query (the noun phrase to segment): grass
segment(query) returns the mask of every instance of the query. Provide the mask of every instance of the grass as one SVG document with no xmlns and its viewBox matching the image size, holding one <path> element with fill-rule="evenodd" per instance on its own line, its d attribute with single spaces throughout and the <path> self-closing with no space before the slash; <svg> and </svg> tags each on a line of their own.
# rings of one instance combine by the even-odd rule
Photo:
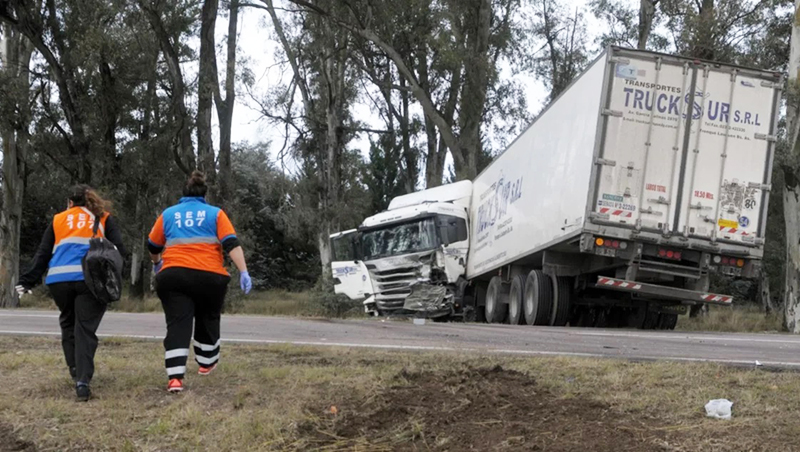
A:
<svg viewBox="0 0 800 452">
<path fill-rule="evenodd" d="M 458 415 L 481 417 L 470 429 L 486 432 L 496 448 L 548 443 L 547 450 L 794 450 L 800 430 L 800 376 L 795 373 L 736 368 L 712 364 L 639 363 L 575 358 L 524 358 L 451 354 L 389 352 L 284 346 L 224 345 L 221 367 L 209 378 L 188 374 L 186 392 L 176 397 L 164 393 L 163 349 L 159 343 L 105 338 L 100 345 L 93 400 L 84 404 L 76 403 L 56 338 L 0 337 L 0 373 L 3 377 L 3 390 L 0 394 L 0 451 L 5 444 L 17 445 L 15 450 L 104 450 L 125 451 L 196 450 L 235 451 L 258 450 L 463 450 L 471 447 L 447 429 L 459 427 L 437 424 L 418 417 L 417 407 L 436 404 L 444 394 L 461 408 Z M 470 404 L 477 409 L 479 400 L 457 392 L 458 382 L 475 377 L 469 369 L 490 369 L 499 365 L 526 386 L 505 388 L 516 398 L 510 403 L 484 404 L 479 413 L 470 412 Z M 515 433 L 526 419 L 505 416 L 512 404 L 521 404 L 530 398 L 553 401 L 559 424 L 549 429 L 520 435 Z M 710 399 L 724 397 L 734 401 L 734 420 L 725 422 L 705 418 L 702 407 Z M 603 432 L 611 424 L 613 436 L 624 434 L 639 447 L 604 447 L 586 432 Z M 451 385 L 426 393 L 431 375 L 463 375 Z M 392 399 L 387 425 L 372 422 L 382 411 L 373 409 Z M 397 400 L 386 395 L 401 390 L 412 396 Z M 583 449 L 566 446 L 569 440 L 583 442 Z M 513 416 L 537 416 L 533 412 Z M 530 395 L 520 400 L 523 389 Z"/>
<path fill-rule="evenodd" d="M 755 306 L 739 306 L 731 307 L 709 306 L 709 310 L 706 314 L 693 318 L 686 316 L 681 316 L 677 326 L 677 330 L 694 331 L 737 332 L 784 332 L 782 316 L 778 313 L 766 314 Z"/>
<path fill-rule="evenodd" d="M 246 297 L 232 291 L 226 303 L 226 313 L 235 314 L 305 317 L 313 317 L 326 316 L 326 308 L 315 299 L 315 293 L 310 291 L 302 292 L 292 292 L 281 290 L 253 292 Z M 144 300 L 126 297 L 111 305 L 110 310 L 125 312 L 162 312 L 160 300 L 154 296 L 148 296 Z M 38 291 L 32 295 L 26 295 L 21 300 L 20 308 L 27 309 L 56 309 L 56 306 L 46 291 Z M 361 311 L 353 309 L 344 316 L 358 315 Z"/>
</svg>

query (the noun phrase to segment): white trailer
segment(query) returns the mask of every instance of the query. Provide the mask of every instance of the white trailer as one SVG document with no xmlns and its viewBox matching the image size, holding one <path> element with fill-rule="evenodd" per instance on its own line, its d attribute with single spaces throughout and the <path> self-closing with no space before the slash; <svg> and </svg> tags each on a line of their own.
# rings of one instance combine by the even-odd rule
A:
<svg viewBox="0 0 800 452">
<path fill-rule="evenodd" d="M 687 307 L 709 303 L 731 304 L 730 296 L 709 293 L 709 272 L 717 271 L 741 277 L 755 277 L 762 257 L 779 107 L 783 82 L 781 74 L 660 54 L 611 47 L 600 56 L 527 129 L 474 180 L 469 208 L 469 247 L 462 281 L 451 288 L 453 312 L 475 313 L 491 322 L 542 324 L 626 325 L 671 328 Z"/>
</svg>

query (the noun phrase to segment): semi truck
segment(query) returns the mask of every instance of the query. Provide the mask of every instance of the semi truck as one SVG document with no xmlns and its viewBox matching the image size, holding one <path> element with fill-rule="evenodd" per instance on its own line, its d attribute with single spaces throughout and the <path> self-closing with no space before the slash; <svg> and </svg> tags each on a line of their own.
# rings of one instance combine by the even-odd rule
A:
<svg viewBox="0 0 800 452">
<path fill-rule="evenodd" d="M 679 315 L 706 304 L 731 305 L 734 297 L 709 291 L 712 273 L 745 278 L 757 277 L 763 255 L 772 169 L 783 80 L 783 74 L 651 52 L 609 47 L 501 153 L 472 181 L 463 181 L 393 198 L 387 210 L 365 219 L 358 228 L 331 236 L 335 292 L 363 300 L 366 313 L 383 316 L 400 315 L 532 325 L 658 328 L 674 329 Z"/>
</svg>

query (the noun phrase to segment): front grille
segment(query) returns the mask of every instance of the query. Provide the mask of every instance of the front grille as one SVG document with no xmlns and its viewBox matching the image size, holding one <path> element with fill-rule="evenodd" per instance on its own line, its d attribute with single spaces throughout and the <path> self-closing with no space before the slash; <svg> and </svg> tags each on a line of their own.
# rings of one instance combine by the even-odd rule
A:
<svg viewBox="0 0 800 452">
<path fill-rule="evenodd" d="M 419 281 L 420 277 L 419 271 L 417 267 L 408 267 L 383 271 L 371 269 L 370 273 L 376 293 L 375 298 L 377 306 L 380 311 L 395 311 L 400 310 L 404 307 L 405 300 L 411 292 L 411 286 Z"/>
</svg>

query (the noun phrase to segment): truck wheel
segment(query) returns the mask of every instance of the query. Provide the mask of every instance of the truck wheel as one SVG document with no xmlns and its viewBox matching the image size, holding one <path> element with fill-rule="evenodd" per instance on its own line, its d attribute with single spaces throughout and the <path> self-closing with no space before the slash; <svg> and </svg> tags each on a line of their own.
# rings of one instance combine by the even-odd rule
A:
<svg viewBox="0 0 800 452">
<path fill-rule="evenodd" d="M 584 306 L 580 308 L 582 313 L 578 322 L 578 326 L 583 327 L 593 327 L 596 321 L 597 315 L 597 310 L 596 308 Z"/>
<path fill-rule="evenodd" d="M 553 304 L 550 321 L 550 326 L 565 326 L 569 320 L 570 308 L 570 304 L 572 292 L 572 280 L 568 277 L 551 277 L 554 289 L 553 294 Z"/>
<path fill-rule="evenodd" d="M 478 323 L 486 323 L 485 308 L 486 297 L 487 291 L 486 285 L 482 283 L 478 283 L 475 287 L 475 303 L 474 307 L 475 311 L 475 321 Z"/>
<path fill-rule="evenodd" d="M 658 328 L 664 330 L 674 330 L 677 324 L 678 320 L 678 314 L 669 314 L 661 313 L 659 316 L 659 321 Z"/>
<path fill-rule="evenodd" d="M 524 291 L 524 299 L 523 308 L 526 325 L 547 325 L 549 321 L 552 307 L 552 284 L 550 278 L 545 275 L 541 270 L 533 270 L 528 275 L 525 282 Z"/>
<path fill-rule="evenodd" d="M 650 310 L 647 303 L 644 304 L 635 309 L 631 318 L 630 326 L 636 328 L 646 330 L 652 330 L 657 328 L 659 323 L 659 313 Z"/>
<path fill-rule="evenodd" d="M 610 328 L 610 309 L 606 308 L 601 308 L 597 310 L 597 315 L 593 326 L 597 328 Z"/>
<path fill-rule="evenodd" d="M 521 324 L 524 318 L 523 309 L 524 300 L 525 277 L 524 275 L 517 275 L 512 281 L 509 294 L 508 315 L 508 323 L 512 325 L 517 325 Z"/>
<path fill-rule="evenodd" d="M 491 279 L 487 290 L 485 310 L 486 319 L 490 323 L 503 323 L 508 313 L 508 305 L 509 285 L 503 283 L 499 276 L 496 276 Z"/>
</svg>

